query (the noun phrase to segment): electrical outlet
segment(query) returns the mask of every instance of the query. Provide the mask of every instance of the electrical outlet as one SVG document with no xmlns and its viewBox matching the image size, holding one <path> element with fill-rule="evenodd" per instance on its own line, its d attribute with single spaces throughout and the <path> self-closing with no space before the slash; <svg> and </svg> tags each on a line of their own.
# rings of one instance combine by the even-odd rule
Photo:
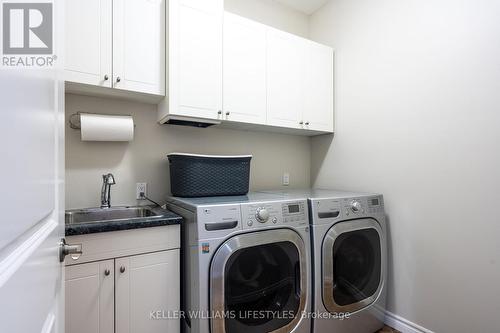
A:
<svg viewBox="0 0 500 333">
<path fill-rule="evenodd" d="M 144 196 L 147 196 L 147 183 L 136 183 L 136 198 L 137 200 L 141 200 L 144 199 Z"/>
<path fill-rule="evenodd" d="M 290 176 L 289 172 L 284 172 L 282 180 L 282 184 L 285 186 L 288 186 L 290 183 Z"/>
</svg>

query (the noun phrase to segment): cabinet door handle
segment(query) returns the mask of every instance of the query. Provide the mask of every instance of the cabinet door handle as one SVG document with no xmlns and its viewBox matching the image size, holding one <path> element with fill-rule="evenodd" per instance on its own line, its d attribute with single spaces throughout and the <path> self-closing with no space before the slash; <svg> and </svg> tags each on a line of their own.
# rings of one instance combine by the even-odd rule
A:
<svg viewBox="0 0 500 333">
<path fill-rule="evenodd" d="M 311 123 L 307 122 L 306 121 L 305 125 L 309 125 Z"/>
<path fill-rule="evenodd" d="M 222 114 L 222 110 L 220 110 L 217 112 L 220 116 Z"/>
<path fill-rule="evenodd" d="M 124 271 L 126 270 L 124 266 L 121 266 L 120 268 L 120 272 L 122 273 L 126 272 Z"/>
<path fill-rule="evenodd" d="M 226 112 L 226 116 L 229 116 L 230 114 L 230 112 Z"/>
<path fill-rule="evenodd" d="M 122 79 L 118 76 L 116 79 L 116 82 L 120 82 L 121 80 Z"/>
<path fill-rule="evenodd" d="M 104 275 L 107 276 L 111 275 L 110 274 L 110 270 L 108 269 L 107 269 L 104 271 Z"/>
<path fill-rule="evenodd" d="M 302 121 L 300 121 L 299 124 L 302 125 L 305 123 Z"/>
<path fill-rule="evenodd" d="M 107 81 L 109 78 L 110 77 L 106 74 L 104 77 L 104 81 Z"/>
</svg>

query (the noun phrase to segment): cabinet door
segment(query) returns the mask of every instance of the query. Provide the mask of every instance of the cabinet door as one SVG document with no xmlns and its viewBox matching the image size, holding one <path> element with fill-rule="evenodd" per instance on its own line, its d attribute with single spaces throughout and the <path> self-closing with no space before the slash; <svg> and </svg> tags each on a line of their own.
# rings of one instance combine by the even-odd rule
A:
<svg viewBox="0 0 500 333">
<path fill-rule="evenodd" d="M 233 14 L 225 13 L 224 18 L 223 75 L 223 91 L 224 119 L 232 121 L 260 124 L 265 124 L 266 120 L 266 28 L 262 25 Z"/>
<path fill-rule="evenodd" d="M 107 260 L 98 262 L 68 266 L 65 267 L 65 333 L 114 333 L 114 260 Z"/>
<path fill-rule="evenodd" d="M 69 81 L 99 86 L 111 87 L 112 73 L 112 0 L 72 0 L 65 3 L 66 16 L 65 23 L 65 80 Z"/>
<path fill-rule="evenodd" d="M 116 274 L 115 278 L 116 298 L 116 333 L 153 333 L 180 332 L 180 320 L 163 318 L 157 319 L 150 318 L 151 312 L 162 311 L 162 317 L 179 310 L 180 294 L 180 286 L 179 249 L 116 259 L 115 264 Z"/>
<path fill-rule="evenodd" d="M 312 42 L 308 42 L 307 49 L 308 54 L 306 68 L 306 84 L 305 88 L 306 96 L 306 107 L 304 108 L 303 117 L 305 124 L 305 128 L 320 131 L 333 132 L 334 118 L 334 95 L 333 50 L 329 47 Z"/>
<path fill-rule="evenodd" d="M 267 82 L 268 86 L 267 103 L 267 124 L 281 127 L 302 128 L 301 124 L 304 105 L 304 75 L 305 55 L 304 40 L 296 36 L 273 29 L 269 29 L 267 43 Z"/>
<path fill-rule="evenodd" d="M 165 5 L 165 0 L 113 0 L 113 87 L 119 89 L 159 95 L 165 95 L 165 16 L 166 12 Z"/>
<path fill-rule="evenodd" d="M 219 119 L 222 108 L 222 40 L 223 0 L 171 0 L 169 11 L 169 103 L 170 107 L 168 113 L 176 115 L 210 119 Z"/>
</svg>

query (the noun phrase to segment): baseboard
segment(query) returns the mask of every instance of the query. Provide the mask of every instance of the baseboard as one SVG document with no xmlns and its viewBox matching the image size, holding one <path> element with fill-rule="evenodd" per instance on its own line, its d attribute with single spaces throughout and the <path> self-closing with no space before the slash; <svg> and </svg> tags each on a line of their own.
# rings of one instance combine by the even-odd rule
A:
<svg viewBox="0 0 500 333">
<path fill-rule="evenodd" d="M 403 333 L 434 333 L 434 332 L 416 324 L 408 320 L 390 312 L 385 310 L 385 324 Z"/>
</svg>

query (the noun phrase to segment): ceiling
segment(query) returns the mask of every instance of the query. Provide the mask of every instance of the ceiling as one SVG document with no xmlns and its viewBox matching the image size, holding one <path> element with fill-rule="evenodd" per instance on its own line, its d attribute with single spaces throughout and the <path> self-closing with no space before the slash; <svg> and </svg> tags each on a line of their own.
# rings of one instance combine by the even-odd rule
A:
<svg viewBox="0 0 500 333">
<path fill-rule="evenodd" d="M 329 1 L 327 0 L 275 0 L 278 2 L 302 12 L 308 15 L 312 14 L 326 3 Z"/>
</svg>

